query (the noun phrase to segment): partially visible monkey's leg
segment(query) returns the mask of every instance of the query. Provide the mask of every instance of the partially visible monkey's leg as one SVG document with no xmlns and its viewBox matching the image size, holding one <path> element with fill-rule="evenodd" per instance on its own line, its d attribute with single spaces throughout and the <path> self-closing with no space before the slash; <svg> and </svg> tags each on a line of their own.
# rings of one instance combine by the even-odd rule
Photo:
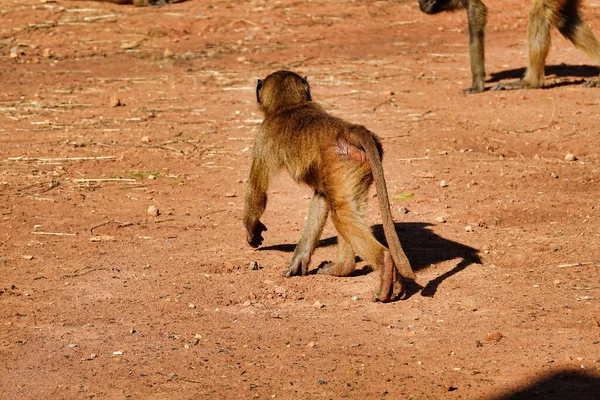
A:
<svg viewBox="0 0 600 400">
<path fill-rule="evenodd" d="M 336 262 L 327 262 L 322 264 L 317 271 L 317 273 L 338 276 L 348 276 L 355 270 L 355 254 L 353 249 L 351 243 L 340 234 L 339 234 L 337 239 L 338 249 L 338 256 Z"/>
<path fill-rule="evenodd" d="M 556 23 L 558 30 L 579 49 L 583 51 L 598 65 L 600 65 L 600 43 L 596 38 L 590 27 L 580 18 L 577 8 L 577 1 L 574 5 L 569 3 L 570 7 L 566 6 L 561 12 L 561 16 Z M 592 87 L 600 87 L 600 77 L 586 82 L 583 86 Z"/>
<path fill-rule="evenodd" d="M 332 209 L 331 216 L 334 224 L 340 236 L 344 237 L 351 244 L 353 251 L 374 268 L 382 272 L 379 292 L 375 295 L 375 299 L 383 302 L 387 302 L 393 300 L 395 296 L 402 292 L 402 287 L 394 264 L 388 249 L 383 246 L 375 239 L 370 230 L 361 217 L 352 210 L 342 204 L 335 209 Z M 336 270 L 342 270 L 344 265 L 348 265 L 351 261 L 346 259 L 342 261 L 338 260 L 335 266 Z M 386 274 L 386 271 L 392 271 L 391 274 Z"/>
<path fill-rule="evenodd" d="M 313 252 L 321 235 L 328 216 L 329 207 L 325 198 L 322 194 L 315 192 L 310 204 L 308 216 L 301 239 L 296 247 L 291 264 L 288 269 L 282 272 L 282 275 L 288 277 L 295 275 L 308 275 L 308 268 L 311 258 Z"/>
<path fill-rule="evenodd" d="M 530 12 L 527 30 L 528 36 L 528 42 L 529 64 L 524 78 L 516 82 L 504 83 L 499 83 L 493 87 L 493 90 L 497 90 L 527 88 L 538 88 L 544 86 L 544 74 L 545 60 L 548 54 L 551 43 L 551 26 L 556 17 L 552 10 L 546 5 L 544 0 L 536 0 L 534 6 Z"/>
<path fill-rule="evenodd" d="M 472 79 L 472 84 L 470 88 L 463 90 L 463 93 L 473 93 L 482 92 L 484 89 L 485 74 L 484 39 L 487 11 L 486 6 L 479 0 L 473 0 L 468 2 L 467 14 L 468 18 L 469 36 L 469 48 L 471 65 Z"/>
</svg>

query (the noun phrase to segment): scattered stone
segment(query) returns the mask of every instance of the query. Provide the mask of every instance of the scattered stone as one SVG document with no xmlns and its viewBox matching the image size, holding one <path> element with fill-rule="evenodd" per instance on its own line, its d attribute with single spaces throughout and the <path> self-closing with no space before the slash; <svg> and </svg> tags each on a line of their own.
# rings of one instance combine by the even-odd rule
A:
<svg viewBox="0 0 600 400">
<path fill-rule="evenodd" d="M 325 380 L 319 379 L 318 378 L 317 383 L 321 385 L 327 384 L 327 382 Z"/>
<path fill-rule="evenodd" d="M 110 99 L 110 106 L 113 107 L 118 107 L 123 105 L 120 100 L 116 95 L 112 95 Z"/>
<path fill-rule="evenodd" d="M 554 172 L 552 172 L 551 175 L 551 177 L 555 179 L 559 178 L 558 174 L 557 174 Z"/>
<path fill-rule="evenodd" d="M 143 136 L 141 139 L 142 142 L 144 143 L 148 143 L 150 142 L 150 138 L 146 135 L 147 136 Z"/>
<path fill-rule="evenodd" d="M 27 260 L 31 260 L 34 259 L 34 256 L 30 255 L 24 255 L 21 257 Z"/>
<path fill-rule="evenodd" d="M 45 48 L 42 53 L 42 57 L 47 58 L 51 58 L 54 56 L 49 48 Z"/>
<path fill-rule="evenodd" d="M 170 58 L 174 56 L 173 50 L 172 52 L 171 50 L 167 48 L 167 50 L 166 48 L 163 54 L 164 58 Z"/>
<path fill-rule="evenodd" d="M 160 213 L 158 209 L 155 205 L 150 205 L 147 210 L 147 214 L 150 216 L 155 217 L 159 215 L 160 215 Z"/>
<path fill-rule="evenodd" d="M 444 188 L 449 186 L 447 182 L 445 180 L 441 180 L 440 185 L 441 187 L 445 187 Z"/>
<path fill-rule="evenodd" d="M 189 303 L 188 306 L 190 309 L 195 309 L 196 307 L 193 303 Z"/>
<path fill-rule="evenodd" d="M 565 161 L 576 161 L 578 159 L 574 154 L 570 153 L 567 153 L 565 157 Z"/>
<path fill-rule="evenodd" d="M 10 50 L 10 57 L 14 59 L 18 58 L 20 55 L 24 55 L 24 52 L 20 49 L 18 45 L 13 47 Z"/>
<path fill-rule="evenodd" d="M 90 241 L 93 242 L 106 242 L 114 240 L 114 238 L 113 236 L 103 235 L 98 235 L 90 238 Z"/>
<path fill-rule="evenodd" d="M 312 341 L 308 343 L 307 346 L 310 347 L 314 347 L 317 345 Z"/>
<path fill-rule="evenodd" d="M 398 210 L 399 213 L 402 214 L 407 214 L 409 212 L 407 208 L 403 207 L 399 207 Z"/>
<path fill-rule="evenodd" d="M 446 221 L 446 220 L 443 216 L 439 216 L 435 218 L 435 221 L 438 223 L 445 223 Z"/>
<path fill-rule="evenodd" d="M 321 301 L 316 300 L 313 305 L 314 308 L 319 309 L 323 308 L 326 306 L 320 302 Z"/>
<path fill-rule="evenodd" d="M 499 342 L 504 336 L 498 331 L 494 331 L 486 336 L 485 340 L 488 342 Z"/>
<path fill-rule="evenodd" d="M 469 225 L 465 227 L 465 231 L 468 232 L 473 232 L 474 230 L 471 225 Z"/>
<path fill-rule="evenodd" d="M 118 350 L 120 351 L 115 351 L 111 354 L 118 356 L 125 354 L 122 352 L 124 351 L 122 351 Z"/>
<path fill-rule="evenodd" d="M 359 297 L 357 296 L 352 296 L 351 300 L 354 301 L 358 301 L 359 299 Z"/>
<path fill-rule="evenodd" d="M 263 268 L 262 264 L 261 266 L 257 261 L 251 261 L 249 265 L 250 270 L 259 270 Z"/>
<path fill-rule="evenodd" d="M 77 346 L 77 344 L 69 344 L 68 347 L 72 349 L 75 349 Z"/>
</svg>

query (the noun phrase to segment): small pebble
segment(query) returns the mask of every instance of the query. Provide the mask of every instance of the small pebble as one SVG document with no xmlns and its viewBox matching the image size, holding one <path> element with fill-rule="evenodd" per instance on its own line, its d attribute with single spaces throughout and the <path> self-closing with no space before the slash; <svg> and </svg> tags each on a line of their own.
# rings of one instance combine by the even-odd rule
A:
<svg viewBox="0 0 600 400">
<path fill-rule="evenodd" d="M 72 349 L 75 349 L 77 346 L 77 344 L 69 344 L 68 347 Z"/>
<path fill-rule="evenodd" d="M 503 337 L 503 335 L 498 331 L 496 331 L 491 333 L 486 336 L 485 340 L 489 342 L 499 342 Z"/>
<path fill-rule="evenodd" d="M 359 299 L 359 297 L 357 296 L 352 296 L 351 300 L 354 301 L 358 301 Z"/>
<path fill-rule="evenodd" d="M 15 46 L 10 49 L 10 57 L 13 58 L 18 58 L 20 54 L 19 46 Z"/>
<path fill-rule="evenodd" d="M 47 58 L 51 58 L 53 55 L 50 49 L 49 48 L 45 48 L 42 53 L 42 57 Z"/>
<path fill-rule="evenodd" d="M 155 180 L 156 178 L 156 176 L 152 174 L 149 174 L 147 177 L 148 180 Z"/>
<path fill-rule="evenodd" d="M 172 52 L 171 50 L 167 48 L 167 50 L 166 48 L 163 54 L 164 58 L 169 58 L 174 56 L 173 50 Z"/>
<path fill-rule="evenodd" d="M 443 187 L 448 187 L 448 183 L 444 180 L 443 179 L 440 183 L 440 186 Z"/>
<path fill-rule="evenodd" d="M 402 214 L 407 214 L 409 212 L 407 208 L 403 207 L 399 207 L 398 210 L 399 213 Z"/>
<path fill-rule="evenodd" d="M 557 174 L 554 172 L 552 172 L 551 175 L 551 177 L 555 179 L 559 178 L 558 174 Z"/>
<path fill-rule="evenodd" d="M 320 379 L 316 381 L 318 382 L 317 383 L 321 385 L 327 384 L 328 383 L 324 380 Z"/>
<path fill-rule="evenodd" d="M 143 136 L 141 139 L 142 142 L 145 143 L 149 143 L 150 141 L 149 136 L 145 135 L 147 136 Z"/>
<path fill-rule="evenodd" d="M 259 270 L 263 268 L 262 264 L 261 266 L 257 261 L 251 261 L 249 265 L 250 270 Z"/>
<path fill-rule="evenodd" d="M 325 307 L 325 305 L 321 303 L 321 302 L 317 300 L 317 301 L 314 302 L 313 307 L 317 309 L 320 309 Z"/>
<path fill-rule="evenodd" d="M 147 214 L 150 216 L 155 217 L 159 215 L 160 215 L 160 213 L 158 209 L 155 205 L 150 205 L 147 210 Z"/>
<path fill-rule="evenodd" d="M 576 161 L 578 159 L 574 154 L 570 153 L 567 153 L 565 157 L 565 161 Z"/>
<path fill-rule="evenodd" d="M 196 307 L 193 303 L 189 303 L 188 306 L 190 309 L 195 309 Z"/>
<path fill-rule="evenodd" d="M 110 106 L 113 107 L 117 107 L 122 106 L 122 104 L 119 98 L 115 95 L 112 95 L 110 99 Z"/>
<path fill-rule="evenodd" d="M 439 223 L 445 223 L 446 221 L 446 219 L 442 216 L 440 216 L 435 218 L 435 221 Z"/>
<path fill-rule="evenodd" d="M 111 354 L 115 355 L 123 355 L 123 351 L 116 351 Z"/>
<path fill-rule="evenodd" d="M 472 232 L 474 231 L 472 227 L 472 226 L 469 225 L 465 227 L 465 231 L 468 232 Z"/>
</svg>

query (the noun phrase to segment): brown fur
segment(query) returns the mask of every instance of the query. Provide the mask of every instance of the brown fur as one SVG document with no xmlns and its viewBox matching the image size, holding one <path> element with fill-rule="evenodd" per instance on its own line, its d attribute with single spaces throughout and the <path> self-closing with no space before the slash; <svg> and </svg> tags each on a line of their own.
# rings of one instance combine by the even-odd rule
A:
<svg viewBox="0 0 600 400">
<path fill-rule="evenodd" d="M 550 29 L 554 25 L 563 36 L 569 40 L 579 49 L 585 52 L 596 64 L 600 64 L 600 43 L 596 38 L 590 28 L 581 18 L 581 0 L 535 0 L 530 12 L 527 30 L 528 38 L 528 66 L 524 78 L 518 81 L 509 83 L 499 83 L 492 88 L 494 90 L 543 87 L 545 83 L 544 75 L 545 61 L 551 45 Z M 471 66 L 473 75 L 473 86 L 465 92 L 476 92 L 484 90 L 483 84 L 485 75 L 484 70 L 484 45 L 483 34 L 485 26 L 485 7 L 480 0 L 419 0 L 420 7 L 424 12 L 431 14 L 463 8 L 467 8 L 469 20 Z M 600 86 L 600 78 L 586 82 L 584 86 L 595 87 Z M 472 9 L 479 10 L 471 13 Z M 473 40 L 474 33 L 477 38 Z"/>
<path fill-rule="evenodd" d="M 282 274 L 287 277 L 295 275 L 307 275 L 310 260 L 329 214 L 338 233 L 338 261 L 323 264 L 316 272 L 345 277 L 354 271 L 356 254 L 373 267 L 381 270 L 381 282 L 377 299 L 384 302 L 394 300 L 402 291 L 402 279 L 414 281 L 415 276 L 403 251 L 394 227 L 381 163 L 382 149 L 379 138 L 363 126 L 355 125 L 330 115 L 311 99 L 308 81 L 293 72 L 278 71 L 259 81 L 257 87 L 257 100 L 264 117 L 255 139 L 252 165 L 245 198 L 244 224 L 247 230 L 247 240 L 255 248 L 263 242 L 262 232 L 267 230 L 260 220 L 267 203 L 267 191 L 270 180 L 279 170 L 285 168 L 295 181 L 309 185 L 314 191 L 304 231 L 294 253 L 291 265 Z M 384 230 L 390 251 L 375 239 L 363 218 L 368 200 L 368 191 L 373 180 L 376 185 Z"/>
</svg>

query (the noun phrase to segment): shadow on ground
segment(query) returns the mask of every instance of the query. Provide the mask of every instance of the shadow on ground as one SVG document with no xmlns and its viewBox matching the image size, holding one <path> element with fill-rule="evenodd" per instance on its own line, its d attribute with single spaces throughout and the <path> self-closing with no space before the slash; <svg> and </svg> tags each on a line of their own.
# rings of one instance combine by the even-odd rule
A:
<svg viewBox="0 0 600 400">
<path fill-rule="evenodd" d="M 597 66 L 583 65 L 572 65 L 561 64 L 557 65 L 550 65 L 545 67 L 545 75 L 547 76 L 551 75 L 560 78 L 575 77 L 582 78 L 574 81 L 560 82 L 546 86 L 548 87 L 552 87 L 568 85 L 574 85 L 582 83 L 585 78 L 596 78 L 599 74 L 599 69 Z M 507 79 L 521 79 L 525 74 L 526 68 L 520 68 L 518 69 L 513 69 L 492 73 L 491 78 L 486 81 L 488 83 L 495 83 Z"/>
<path fill-rule="evenodd" d="M 505 395 L 492 397 L 493 400 L 521 400 L 534 399 L 538 400 L 542 399 L 559 400 L 568 399 L 587 400 L 591 400 L 600 398 L 600 375 L 596 375 L 575 370 L 566 370 L 545 376 L 538 381 L 526 387 Z"/>
<path fill-rule="evenodd" d="M 477 249 L 440 237 L 428 228 L 433 224 L 425 223 L 395 223 L 395 229 L 401 241 L 405 252 L 414 271 L 419 271 L 431 265 L 455 259 L 460 259 L 459 263 L 453 268 L 428 282 L 421 291 L 422 295 L 428 297 L 434 296 L 440 284 L 446 279 L 463 270 L 471 264 L 481 264 Z M 293 252 L 296 246 L 295 244 L 282 244 L 280 245 L 268 246 L 258 249 L 262 251 L 274 250 L 285 252 Z M 378 224 L 372 227 L 375 237 L 387 247 L 382 225 Z M 325 247 L 334 245 L 338 242 L 336 236 L 323 239 L 319 243 L 319 247 Z M 367 274 L 372 271 L 368 266 L 355 270 L 354 276 Z M 318 267 L 310 272 L 314 274 Z"/>
</svg>

